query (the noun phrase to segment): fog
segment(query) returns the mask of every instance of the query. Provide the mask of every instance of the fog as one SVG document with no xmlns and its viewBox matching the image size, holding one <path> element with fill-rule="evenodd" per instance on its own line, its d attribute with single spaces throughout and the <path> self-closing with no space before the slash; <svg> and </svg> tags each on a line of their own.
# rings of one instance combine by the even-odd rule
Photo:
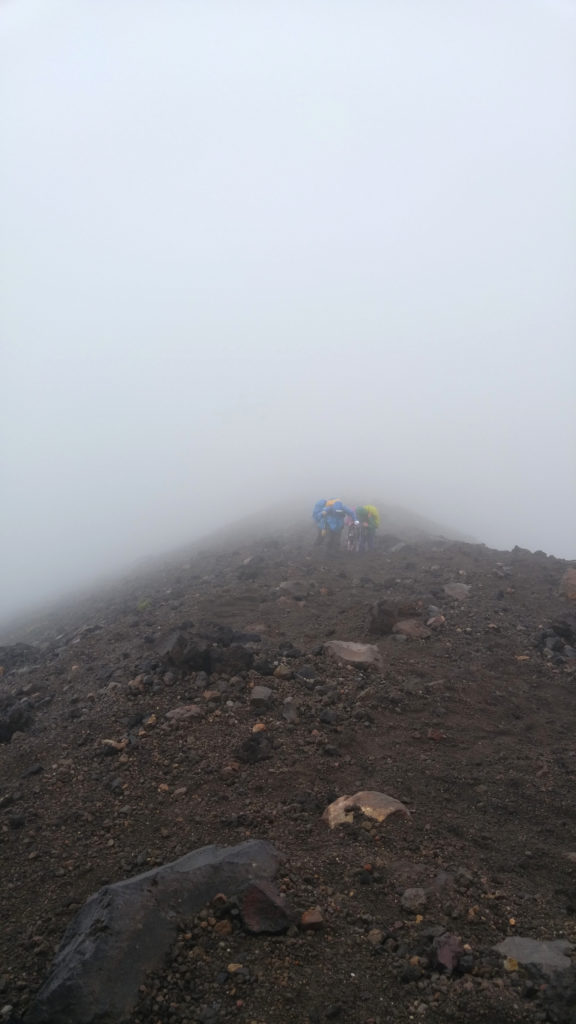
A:
<svg viewBox="0 0 576 1024">
<path fill-rule="evenodd" d="M 305 521 L 318 497 L 398 503 L 500 548 L 522 546 L 576 558 L 576 304 L 576 4 L 568 0 L 394 0 L 215 4 L 205 0 L 8 0 L 1 10 L 2 117 L 0 174 L 1 258 L 1 562 L 2 616 L 157 551 L 168 550 L 236 519 L 297 498 Z"/>
</svg>

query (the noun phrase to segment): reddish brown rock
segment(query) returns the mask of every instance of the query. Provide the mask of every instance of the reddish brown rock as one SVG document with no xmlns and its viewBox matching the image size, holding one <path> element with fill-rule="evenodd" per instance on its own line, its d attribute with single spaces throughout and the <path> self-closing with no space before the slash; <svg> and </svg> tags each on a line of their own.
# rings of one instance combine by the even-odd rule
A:
<svg viewBox="0 0 576 1024">
<path fill-rule="evenodd" d="M 240 911 L 244 927 L 249 931 L 256 934 L 262 933 L 275 934 L 286 931 L 291 922 L 291 915 L 288 909 L 284 898 L 272 883 L 265 881 L 260 881 L 252 883 L 243 890 L 240 899 Z"/>
<path fill-rule="evenodd" d="M 434 943 L 436 958 L 438 965 L 450 972 L 454 970 L 465 951 L 460 940 L 456 935 L 449 933 L 444 933 L 435 939 Z"/>
<path fill-rule="evenodd" d="M 319 930 L 323 928 L 324 924 L 324 917 L 320 907 L 316 906 L 307 910 L 301 915 L 300 922 L 300 926 L 302 930 Z"/>
</svg>

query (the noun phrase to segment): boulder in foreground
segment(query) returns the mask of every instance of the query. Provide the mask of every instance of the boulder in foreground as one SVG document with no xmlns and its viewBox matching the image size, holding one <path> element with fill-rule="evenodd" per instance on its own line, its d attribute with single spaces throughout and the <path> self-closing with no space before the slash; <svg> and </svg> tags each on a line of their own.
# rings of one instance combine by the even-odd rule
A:
<svg viewBox="0 0 576 1024">
<path fill-rule="evenodd" d="M 105 1020 L 109 1024 L 119 1024 L 128 1018 L 138 998 L 138 991 L 146 972 L 159 967 L 176 936 L 179 923 L 195 914 L 220 891 L 233 896 L 254 880 L 269 880 L 275 876 L 280 856 L 269 842 L 254 840 L 232 847 L 206 846 L 161 867 L 101 889 L 87 901 L 68 927 L 47 979 L 24 1017 L 26 1024 L 92 1024 Z"/>
</svg>

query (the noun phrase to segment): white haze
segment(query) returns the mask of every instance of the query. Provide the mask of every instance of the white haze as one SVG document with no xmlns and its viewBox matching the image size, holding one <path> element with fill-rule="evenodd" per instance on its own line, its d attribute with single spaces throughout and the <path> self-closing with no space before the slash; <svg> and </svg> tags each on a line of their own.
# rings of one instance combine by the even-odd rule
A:
<svg viewBox="0 0 576 1024">
<path fill-rule="evenodd" d="M 339 496 L 351 502 L 382 496 L 502 548 L 518 545 L 576 558 L 576 306 L 576 7 L 568 0 L 353 0 L 214 3 L 209 0 L 10 0 L 1 6 L 2 104 L 0 186 L 2 237 L 1 566 L 3 615 L 142 556 L 180 544 L 250 512 L 301 496 L 303 520 L 318 497 Z"/>
</svg>

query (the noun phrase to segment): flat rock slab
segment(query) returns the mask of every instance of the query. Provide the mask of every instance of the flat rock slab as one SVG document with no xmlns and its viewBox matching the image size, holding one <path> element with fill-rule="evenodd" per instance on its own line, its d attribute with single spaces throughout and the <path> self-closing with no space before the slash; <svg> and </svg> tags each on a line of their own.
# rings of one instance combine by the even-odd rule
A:
<svg viewBox="0 0 576 1024">
<path fill-rule="evenodd" d="M 328 806 L 323 813 L 323 818 L 332 830 L 337 825 L 354 822 L 354 811 L 359 810 L 366 816 L 382 823 L 389 815 L 398 812 L 409 818 L 410 813 L 405 805 L 396 799 L 385 794 L 375 791 L 361 791 L 352 796 L 345 795 L 339 798 Z"/>
<path fill-rule="evenodd" d="M 324 649 L 325 653 L 342 662 L 361 667 L 381 667 L 382 661 L 380 653 L 378 649 L 375 645 L 341 641 L 329 641 L 324 644 Z"/>
<path fill-rule="evenodd" d="M 511 936 L 496 946 L 496 950 L 506 957 L 515 960 L 521 964 L 531 964 L 537 966 L 547 975 L 566 970 L 572 966 L 572 962 L 568 955 L 572 948 L 572 943 L 566 940 L 559 940 L 543 941 L 521 936 Z"/>
<path fill-rule="evenodd" d="M 138 998 L 138 991 L 146 973 L 159 967 L 176 936 L 179 923 L 195 914 L 220 891 L 229 896 L 237 894 L 255 880 L 269 880 L 274 877 L 280 858 L 273 846 L 266 841 L 252 840 L 233 847 L 206 846 L 161 867 L 101 889 L 86 902 L 67 929 L 48 976 L 25 1017 L 26 1024 L 94 1024 L 103 1020 L 108 1024 L 119 1024 L 128 1018 Z"/>
</svg>

